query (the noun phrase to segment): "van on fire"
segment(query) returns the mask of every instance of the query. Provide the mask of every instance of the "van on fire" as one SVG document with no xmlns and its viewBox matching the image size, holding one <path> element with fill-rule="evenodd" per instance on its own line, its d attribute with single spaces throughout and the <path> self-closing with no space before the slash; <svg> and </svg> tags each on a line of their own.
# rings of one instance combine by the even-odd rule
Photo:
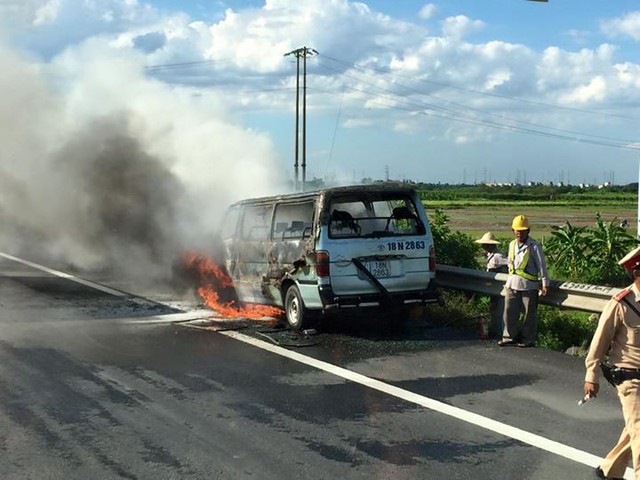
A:
<svg viewBox="0 0 640 480">
<path fill-rule="evenodd" d="M 225 269 L 233 281 L 238 300 L 244 303 L 276 306 L 284 309 L 289 326 L 296 330 L 307 328 L 322 314 L 347 308 L 373 308 L 404 307 L 414 303 L 425 303 L 437 300 L 435 288 L 435 252 L 428 218 L 417 192 L 410 187 L 383 184 L 328 188 L 315 191 L 243 200 L 229 206 L 220 230 Z"/>
</svg>

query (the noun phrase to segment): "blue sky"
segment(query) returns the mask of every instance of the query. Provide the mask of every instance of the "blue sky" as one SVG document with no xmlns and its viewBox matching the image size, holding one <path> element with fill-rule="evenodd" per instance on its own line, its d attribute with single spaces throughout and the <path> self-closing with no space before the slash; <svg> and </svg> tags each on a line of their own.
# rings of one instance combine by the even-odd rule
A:
<svg viewBox="0 0 640 480">
<path fill-rule="evenodd" d="M 294 137 L 295 65 L 284 53 L 305 45 L 320 52 L 307 60 L 307 177 L 332 178 L 346 183 L 363 177 L 403 179 L 429 182 L 552 181 L 625 184 L 637 181 L 640 149 L 640 6 L 636 0 L 551 0 L 547 3 L 518 0 L 367 1 L 321 0 L 174 1 L 170 0 L 4 0 L 0 5 L 1 62 L 16 62 L 55 106 L 55 116 L 38 105 L 35 124 L 57 124 L 61 131 L 38 136 L 43 151 L 73 135 L 73 129 L 89 120 L 117 111 L 127 112 L 130 130 L 139 136 L 149 154 L 160 156 L 184 180 L 206 187 L 208 177 L 228 175 L 224 186 L 259 180 L 291 179 L 293 175 Z M 18 91 L 32 82 L 13 74 L 9 91 Z M 16 108 L 5 97 L 0 108 Z M 13 122 L 5 131 L 20 127 Z"/>
</svg>

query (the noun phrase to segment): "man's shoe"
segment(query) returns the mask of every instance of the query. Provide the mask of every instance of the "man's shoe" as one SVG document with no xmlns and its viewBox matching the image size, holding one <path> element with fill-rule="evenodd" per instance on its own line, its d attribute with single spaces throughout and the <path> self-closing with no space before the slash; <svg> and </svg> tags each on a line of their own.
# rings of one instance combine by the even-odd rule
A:
<svg viewBox="0 0 640 480">
<path fill-rule="evenodd" d="M 497 345 L 501 347 L 511 346 L 515 346 L 516 344 L 517 343 L 513 340 L 502 339 L 497 342 Z"/>
<path fill-rule="evenodd" d="M 521 348 L 531 348 L 535 347 L 535 343 L 531 342 L 527 343 L 518 343 L 517 346 Z"/>
<path fill-rule="evenodd" d="M 600 466 L 598 466 L 595 470 L 596 479 L 597 478 L 603 480 L 624 480 L 623 478 L 617 477 L 607 477 L 604 473 Z"/>
</svg>

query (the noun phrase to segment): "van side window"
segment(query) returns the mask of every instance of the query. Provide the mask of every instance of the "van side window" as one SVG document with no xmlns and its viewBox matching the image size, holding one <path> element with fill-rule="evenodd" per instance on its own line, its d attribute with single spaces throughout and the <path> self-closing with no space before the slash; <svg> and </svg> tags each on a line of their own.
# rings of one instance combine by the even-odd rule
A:
<svg viewBox="0 0 640 480">
<path fill-rule="evenodd" d="M 253 206 L 247 206 L 245 209 L 242 224 L 241 237 L 246 240 L 268 240 L 272 217 L 272 212 L 273 210 L 271 206 L 255 205 Z"/>
<path fill-rule="evenodd" d="M 272 237 L 273 241 L 292 239 L 298 240 L 310 236 L 314 210 L 314 201 L 294 204 L 280 204 L 276 206 L 275 214 L 272 231 Z"/>
<path fill-rule="evenodd" d="M 235 236 L 238 224 L 240 209 L 240 207 L 230 207 L 227 211 L 222 221 L 220 229 L 220 234 L 222 239 L 227 239 L 232 238 Z"/>
</svg>

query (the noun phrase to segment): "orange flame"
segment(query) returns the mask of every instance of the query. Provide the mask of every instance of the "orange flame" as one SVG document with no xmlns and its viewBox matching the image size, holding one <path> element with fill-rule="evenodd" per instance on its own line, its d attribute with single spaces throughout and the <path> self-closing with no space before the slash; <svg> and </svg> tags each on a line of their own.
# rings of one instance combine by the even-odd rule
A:
<svg viewBox="0 0 640 480">
<path fill-rule="evenodd" d="M 276 317 L 282 315 L 282 310 L 272 306 L 253 304 L 241 305 L 235 298 L 235 292 L 232 280 L 226 272 L 215 260 L 193 253 L 188 253 L 184 259 L 184 264 L 187 270 L 197 274 L 200 285 L 195 292 L 203 299 L 206 306 L 226 317 L 232 318 L 241 317 L 257 320 L 266 317 Z M 220 295 L 233 297 L 229 300 L 222 300 Z"/>
</svg>

